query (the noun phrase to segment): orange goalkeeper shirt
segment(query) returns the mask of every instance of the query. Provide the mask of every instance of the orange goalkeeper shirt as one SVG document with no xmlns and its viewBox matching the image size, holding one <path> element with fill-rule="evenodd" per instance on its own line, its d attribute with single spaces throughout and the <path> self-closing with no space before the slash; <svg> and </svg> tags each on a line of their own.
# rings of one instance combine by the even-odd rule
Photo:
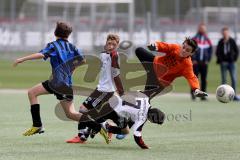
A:
<svg viewBox="0 0 240 160">
<path fill-rule="evenodd" d="M 199 89 L 199 82 L 193 71 L 193 67 L 191 59 L 191 57 L 183 58 L 185 57 L 180 57 L 180 54 L 181 46 L 177 44 L 171 44 L 157 41 L 156 44 L 158 51 L 167 54 L 164 56 L 155 56 L 153 63 L 154 69 L 155 72 L 157 77 L 161 84 L 166 85 L 170 85 L 177 77 L 181 77 L 182 76 L 186 78 L 189 84 L 193 90 L 195 89 Z"/>
</svg>

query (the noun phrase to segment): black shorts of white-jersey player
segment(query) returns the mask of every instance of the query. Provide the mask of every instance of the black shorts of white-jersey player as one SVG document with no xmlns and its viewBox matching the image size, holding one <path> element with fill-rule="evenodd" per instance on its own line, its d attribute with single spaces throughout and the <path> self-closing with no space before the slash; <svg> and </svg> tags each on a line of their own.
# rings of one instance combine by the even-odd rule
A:
<svg viewBox="0 0 240 160">
<path fill-rule="evenodd" d="M 99 56 L 102 64 L 101 66 L 99 80 L 97 87 L 89 96 L 83 103 L 80 107 L 80 112 L 83 113 L 87 114 L 93 119 L 98 121 L 99 123 L 105 121 L 104 115 L 103 114 L 99 112 L 99 108 L 101 108 L 105 106 L 104 104 L 108 102 L 109 98 L 113 96 L 114 92 L 117 91 L 119 95 L 122 95 L 124 91 L 120 77 L 120 69 L 118 52 L 116 50 L 118 46 L 119 42 L 119 38 L 117 35 L 113 34 L 109 34 L 107 38 L 106 44 L 104 48 L 106 50 L 102 52 L 101 52 Z M 81 141 L 86 141 L 90 130 L 85 127 L 87 126 L 81 125 L 84 123 L 79 123 L 78 128 L 78 136 L 66 141 L 68 143 L 81 143 Z"/>
<path fill-rule="evenodd" d="M 118 134 L 125 134 L 126 126 L 127 128 L 126 122 L 130 122 L 132 123 L 130 127 L 133 131 L 134 139 L 137 144 L 143 149 L 147 149 L 149 148 L 144 142 L 142 136 L 142 131 L 143 127 L 147 120 L 148 120 L 153 123 L 159 124 L 163 124 L 165 118 L 165 114 L 157 108 L 152 108 L 150 104 L 149 97 L 145 94 L 142 92 L 137 92 L 139 91 L 135 92 L 129 93 L 120 97 L 116 95 L 115 95 L 109 99 L 109 103 L 108 104 L 113 110 L 113 112 L 108 114 L 109 119 L 111 119 L 111 115 L 117 114 L 118 116 L 118 120 L 125 119 L 128 121 L 125 121 L 124 125 L 121 124 L 121 122 L 117 122 L 117 126 L 113 126 L 107 123 L 104 123 L 104 126 L 109 133 Z M 116 117 L 114 122 L 116 123 Z M 119 124 L 121 125 L 123 126 L 119 126 Z"/>
</svg>

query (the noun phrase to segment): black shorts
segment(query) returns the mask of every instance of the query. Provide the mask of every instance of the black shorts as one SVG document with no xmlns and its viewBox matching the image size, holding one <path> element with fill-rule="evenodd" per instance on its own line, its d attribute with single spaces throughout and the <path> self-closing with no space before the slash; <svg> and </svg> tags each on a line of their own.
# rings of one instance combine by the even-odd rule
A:
<svg viewBox="0 0 240 160">
<path fill-rule="evenodd" d="M 52 86 L 51 83 L 49 80 L 45 80 L 47 81 L 42 82 L 43 87 L 51 94 L 54 94 L 58 100 L 62 100 L 71 101 L 73 100 L 73 92 L 72 88 L 64 84 L 60 85 L 57 87 L 56 88 L 53 84 Z"/>
<path fill-rule="evenodd" d="M 113 96 L 114 92 L 104 92 L 98 91 L 96 88 L 90 95 L 83 103 L 83 104 L 88 110 L 99 107 L 100 106 L 107 102 L 112 96 Z"/>
<path fill-rule="evenodd" d="M 128 121 L 124 118 L 120 117 L 112 108 L 107 101 L 105 104 L 99 105 L 95 108 L 89 110 L 84 114 L 88 115 L 97 122 L 99 123 L 103 123 L 105 121 L 109 119 L 113 121 L 118 127 L 122 128 L 122 129 L 127 127 L 128 123 Z"/>
<path fill-rule="evenodd" d="M 113 109 L 113 111 L 105 116 L 103 116 L 104 121 L 105 120 L 109 119 L 113 121 L 117 126 L 123 129 L 127 127 L 128 125 L 128 120 L 125 118 L 118 116 L 118 115 Z"/>
</svg>

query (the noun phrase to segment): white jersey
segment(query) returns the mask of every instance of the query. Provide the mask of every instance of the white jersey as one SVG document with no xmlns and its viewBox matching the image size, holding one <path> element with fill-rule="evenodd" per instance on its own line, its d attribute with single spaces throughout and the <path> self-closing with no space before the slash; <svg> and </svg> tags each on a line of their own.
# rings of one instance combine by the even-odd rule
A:
<svg viewBox="0 0 240 160">
<path fill-rule="evenodd" d="M 97 86 L 97 90 L 98 90 L 102 92 L 114 92 L 116 91 L 116 87 L 114 81 L 114 77 L 118 76 L 120 73 L 119 69 L 118 54 L 117 52 L 108 53 L 104 52 L 103 51 L 100 55 L 100 59 L 102 64 L 101 67 L 100 73 L 99 82 Z"/>
<path fill-rule="evenodd" d="M 139 137 L 140 135 L 141 137 L 141 129 L 145 122 L 146 122 L 147 118 L 148 111 L 150 107 L 149 100 L 149 98 L 144 94 L 140 92 L 137 92 L 133 95 L 125 95 L 120 98 L 120 97 L 116 95 L 112 97 L 109 101 L 110 105 L 118 115 L 134 122 L 132 129 L 134 131 L 134 135 Z"/>
</svg>

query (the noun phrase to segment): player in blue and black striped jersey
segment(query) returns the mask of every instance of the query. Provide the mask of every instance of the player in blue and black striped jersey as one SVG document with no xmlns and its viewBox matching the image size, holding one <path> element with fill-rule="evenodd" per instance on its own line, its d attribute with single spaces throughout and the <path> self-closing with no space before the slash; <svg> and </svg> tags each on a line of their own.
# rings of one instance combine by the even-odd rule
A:
<svg viewBox="0 0 240 160">
<path fill-rule="evenodd" d="M 46 94 L 54 94 L 60 102 L 68 118 L 83 123 L 88 123 L 85 124 L 99 132 L 106 135 L 99 124 L 89 120 L 87 116 L 75 111 L 73 101 L 72 78 L 72 74 L 76 67 L 80 66 L 81 64 L 85 63 L 85 59 L 82 52 L 79 50 L 72 44 L 68 42 L 68 38 L 72 31 L 72 27 L 68 23 L 62 22 L 58 22 L 54 33 L 56 37 L 56 41 L 51 42 L 47 44 L 46 48 L 42 49 L 39 53 L 35 53 L 25 57 L 19 58 L 14 62 L 14 66 L 17 66 L 18 64 L 28 60 L 38 59 L 42 59 L 47 60 L 49 57 L 52 69 L 52 74 L 49 80 L 40 83 L 28 90 L 28 95 L 31 107 L 31 112 L 33 123 L 32 127 L 23 134 L 25 136 L 29 136 L 38 133 L 43 133 L 44 129 L 41 121 L 40 112 L 40 106 L 38 102 L 38 96 Z"/>
</svg>

